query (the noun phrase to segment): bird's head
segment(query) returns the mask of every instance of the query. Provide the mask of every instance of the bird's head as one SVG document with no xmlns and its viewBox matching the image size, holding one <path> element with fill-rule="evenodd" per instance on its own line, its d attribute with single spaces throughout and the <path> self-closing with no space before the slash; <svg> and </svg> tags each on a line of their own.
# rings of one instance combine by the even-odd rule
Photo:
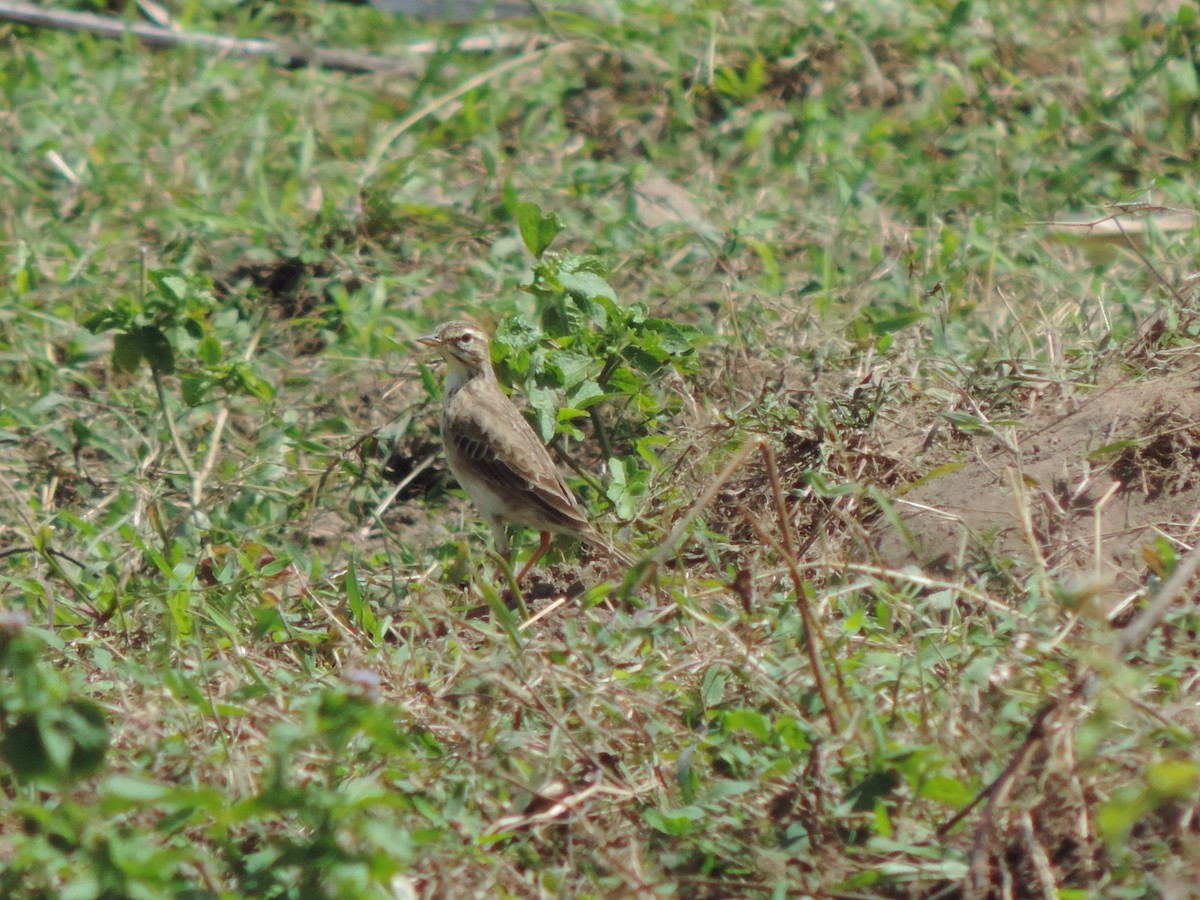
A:
<svg viewBox="0 0 1200 900">
<path fill-rule="evenodd" d="M 418 342 L 435 349 L 451 364 L 458 363 L 472 372 L 490 365 L 490 353 L 487 335 L 478 327 L 463 321 L 452 321 L 442 325 L 432 334 L 418 338 Z"/>
</svg>

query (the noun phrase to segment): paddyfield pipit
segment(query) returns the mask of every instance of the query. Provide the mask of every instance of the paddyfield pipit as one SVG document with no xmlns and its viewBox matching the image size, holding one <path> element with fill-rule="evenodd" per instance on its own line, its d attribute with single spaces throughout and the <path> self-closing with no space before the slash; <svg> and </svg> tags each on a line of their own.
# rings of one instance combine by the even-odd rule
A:
<svg viewBox="0 0 1200 900">
<path fill-rule="evenodd" d="M 418 341 L 437 350 L 447 363 L 440 428 L 448 467 L 491 527 L 500 553 L 507 557 L 511 549 L 505 524 L 534 528 L 540 532 L 541 544 L 517 576 L 518 583 L 548 549 L 553 533 L 570 535 L 605 551 L 628 566 L 634 560 L 605 540 L 588 521 L 542 441 L 499 385 L 492 366 L 487 335 L 477 327 L 464 321 L 451 321 Z"/>
</svg>

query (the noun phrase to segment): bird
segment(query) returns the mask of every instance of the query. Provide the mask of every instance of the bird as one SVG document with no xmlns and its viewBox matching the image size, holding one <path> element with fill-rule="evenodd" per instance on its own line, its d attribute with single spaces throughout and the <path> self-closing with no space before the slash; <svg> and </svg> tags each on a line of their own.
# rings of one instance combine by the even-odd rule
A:
<svg viewBox="0 0 1200 900">
<path fill-rule="evenodd" d="M 566 485 L 547 448 L 499 384 L 492 365 L 488 335 L 470 322 L 458 320 L 444 323 L 432 333 L 415 340 L 436 350 L 447 363 L 441 414 L 442 443 L 449 468 L 491 528 L 498 551 L 507 558 L 511 548 L 505 525 L 535 528 L 540 534 L 540 545 L 516 578 L 518 585 L 547 550 L 554 534 L 566 534 L 593 545 L 627 566 L 635 564 L 633 558 L 607 541 L 588 520 L 571 490 Z"/>
</svg>

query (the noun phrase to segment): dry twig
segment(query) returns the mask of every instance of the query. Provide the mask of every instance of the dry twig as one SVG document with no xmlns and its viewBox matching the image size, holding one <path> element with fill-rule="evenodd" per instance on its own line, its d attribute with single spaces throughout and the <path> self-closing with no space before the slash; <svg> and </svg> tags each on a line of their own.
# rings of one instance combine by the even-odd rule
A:
<svg viewBox="0 0 1200 900">
<path fill-rule="evenodd" d="M 310 46 L 291 40 L 247 39 L 178 30 L 171 27 L 124 21 L 109 16 L 43 7 L 21 2 L 0 2 L 0 19 L 33 26 L 83 32 L 116 39 L 132 37 L 148 46 L 164 48 L 191 46 L 221 54 L 277 58 L 290 67 L 310 65 L 345 71 L 416 75 L 423 71 L 423 64 L 394 57 L 356 51 Z M 467 51 L 492 51 L 528 45 L 530 37 L 518 34 L 506 34 L 492 37 L 470 38 L 455 44 L 456 49 Z M 427 54 L 443 45 L 433 42 L 423 42 L 407 48 L 410 53 Z"/>
<path fill-rule="evenodd" d="M 1070 701 L 1088 699 L 1099 685 L 1094 670 L 1089 667 L 1081 671 L 1069 685 L 1064 696 L 1047 702 L 1034 716 L 1024 741 L 1002 772 L 969 803 L 938 829 L 939 836 L 944 836 L 983 801 L 987 801 L 982 819 L 976 829 L 971 865 L 972 879 L 977 888 L 987 885 L 987 854 L 996 811 L 1015 779 L 1055 725 L 1058 716 Z M 1200 542 L 1178 564 L 1173 574 L 1138 618 L 1122 631 L 1115 642 L 1114 655 L 1118 660 L 1141 645 L 1200 570 Z"/>
</svg>

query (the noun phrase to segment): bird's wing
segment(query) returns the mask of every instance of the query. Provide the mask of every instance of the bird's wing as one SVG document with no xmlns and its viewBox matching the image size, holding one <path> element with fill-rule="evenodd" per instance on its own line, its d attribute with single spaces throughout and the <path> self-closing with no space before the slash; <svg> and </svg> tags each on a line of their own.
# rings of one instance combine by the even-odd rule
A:
<svg viewBox="0 0 1200 900">
<path fill-rule="evenodd" d="M 486 414 L 462 417 L 450 439 L 456 452 L 469 461 L 475 471 L 497 494 L 510 500 L 515 506 L 529 508 L 549 524 L 587 536 L 594 531 L 583 514 L 574 495 L 565 484 L 557 467 L 544 445 L 511 401 L 505 396 L 502 401 L 483 404 Z M 519 525 L 519 515 L 513 518 Z"/>
</svg>

